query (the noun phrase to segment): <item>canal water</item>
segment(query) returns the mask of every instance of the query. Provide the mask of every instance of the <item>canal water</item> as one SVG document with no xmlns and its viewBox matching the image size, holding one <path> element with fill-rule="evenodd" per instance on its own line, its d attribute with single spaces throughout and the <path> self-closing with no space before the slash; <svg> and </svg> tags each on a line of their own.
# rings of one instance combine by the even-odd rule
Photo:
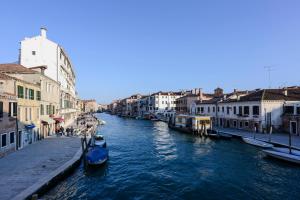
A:
<svg viewBox="0 0 300 200">
<path fill-rule="evenodd" d="M 98 130 L 106 137 L 110 155 L 110 160 L 106 165 L 98 169 L 84 171 L 83 166 L 79 167 L 72 175 L 43 196 L 44 199 L 162 199 L 280 199 L 300 199 L 300 167 L 275 160 L 264 158 L 264 154 L 258 149 L 243 143 L 238 139 L 218 141 L 196 137 L 168 129 L 166 123 L 122 118 L 106 114 L 100 114 L 99 117 L 108 123 Z"/>
</svg>

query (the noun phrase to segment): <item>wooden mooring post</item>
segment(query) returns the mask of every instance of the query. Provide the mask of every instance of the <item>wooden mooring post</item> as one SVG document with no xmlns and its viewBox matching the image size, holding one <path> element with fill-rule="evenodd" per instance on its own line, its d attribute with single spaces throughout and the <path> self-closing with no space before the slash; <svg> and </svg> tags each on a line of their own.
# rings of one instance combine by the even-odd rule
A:
<svg viewBox="0 0 300 200">
<path fill-rule="evenodd" d="M 86 136 L 86 132 L 85 131 L 84 136 L 85 137 L 81 138 L 81 142 L 82 148 L 83 158 L 84 168 L 87 169 L 87 165 L 86 154 L 88 150 L 88 145 Z"/>
</svg>

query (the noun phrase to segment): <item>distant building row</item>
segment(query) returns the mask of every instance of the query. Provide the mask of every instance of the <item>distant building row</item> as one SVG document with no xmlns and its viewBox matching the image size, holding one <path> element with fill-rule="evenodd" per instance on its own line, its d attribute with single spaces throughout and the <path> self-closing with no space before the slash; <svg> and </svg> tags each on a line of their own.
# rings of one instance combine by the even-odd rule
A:
<svg viewBox="0 0 300 200">
<path fill-rule="evenodd" d="M 279 89 L 259 89 L 251 91 L 242 91 L 234 90 L 232 93 L 224 94 L 221 88 L 216 88 L 213 94 L 209 94 L 203 93 L 201 89 L 195 89 L 190 91 L 180 92 L 160 92 L 145 96 L 141 95 L 134 95 L 128 98 L 114 101 L 108 106 L 108 110 L 113 114 L 129 117 L 152 119 L 157 119 L 167 121 L 176 114 L 187 114 L 205 116 L 210 116 L 213 122 L 213 126 L 242 129 L 247 130 L 260 132 L 281 131 L 290 132 L 297 135 L 300 135 L 300 87 L 287 87 Z"/>
</svg>

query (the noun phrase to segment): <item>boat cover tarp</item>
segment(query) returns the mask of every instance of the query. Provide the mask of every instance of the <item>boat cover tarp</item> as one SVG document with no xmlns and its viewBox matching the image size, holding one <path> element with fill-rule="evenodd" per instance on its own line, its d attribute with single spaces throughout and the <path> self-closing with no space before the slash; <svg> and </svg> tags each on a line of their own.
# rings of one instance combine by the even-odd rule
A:
<svg viewBox="0 0 300 200">
<path fill-rule="evenodd" d="M 25 125 L 25 128 L 28 129 L 32 129 L 36 127 L 34 124 L 28 124 L 30 125 Z"/>
<path fill-rule="evenodd" d="M 95 147 L 90 148 L 86 156 L 88 162 L 91 163 L 99 163 L 97 162 L 102 161 L 108 158 L 108 149 L 98 146 L 93 146 Z"/>
</svg>

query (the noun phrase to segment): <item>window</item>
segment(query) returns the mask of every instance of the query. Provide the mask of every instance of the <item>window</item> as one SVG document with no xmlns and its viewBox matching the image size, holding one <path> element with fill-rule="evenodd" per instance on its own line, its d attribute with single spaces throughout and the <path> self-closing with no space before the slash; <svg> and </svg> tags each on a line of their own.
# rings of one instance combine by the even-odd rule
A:
<svg viewBox="0 0 300 200">
<path fill-rule="evenodd" d="M 210 107 L 208 107 L 208 113 L 210 113 Z"/>
<path fill-rule="evenodd" d="M 32 120 L 32 108 L 29 108 L 29 120 Z"/>
<path fill-rule="evenodd" d="M 249 115 L 249 106 L 244 106 L 244 115 Z"/>
<path fill-rule="evenodd" d="M 4 117 L 3 116 L 3 102 L 0 101 L 0 118 Z"/>
<path fill-rule="evenodd" d="M 217 112 L 220 112 L 220 107 L 218 106 L 217 108 Z"/>
<path fill-rule="evenodd" d="M 236 129 L 237 125 L 237 121 L 233 121 L 233 125 Z"/>
<path fill-rule="evenodd" d="M 235 110 L 233 111 L 236 116 L 236 112 L 237 110 L 235 105 L 233 108 Z"/>
<path fill-rule="evenodd" d="M 200 107 L 197 107 L 197 113 L 200 113 Z"/>
<path fill-rule="evenodd" d="M 296 110 L 297 115 L 300 115 L 300 107 L 297 107 Z M 0 114 L 1 116 L 1 112 Z M 0 106 L 1 106 L 1 105 L 0 104 Z"/>
<path fill-rule="evenodd" d="M 33 89 L 29 89 L 29 99 L 34 100 L 34 90 Z"/>
<path fill-rule="evenodd" d="M 230 107 L 227 107 L 227 113 L 229 116 L 230 112 Z"/>
<path fill-rule="evenodd" d="M 2 134 L 1 137 L 1 147 L 6 147 L 7 145 L 7 134 Z"/>
<path fill-rule="evenodd" d="M 10 132 L 10 144 L 13 144 L 15 141 L 15 132 Z"/>
<path fill-rule="evenodd" d="M 41 92 L 40 91 L 36 91 L 36 98 L 39 102 L 41 99 Z"/>
<path fill-rule="evenodd" d="M 32 51 L 32 55 L 36 55 L 36 51 Z"/>
<path fill-rule="evenodd" d="M 225 110 L 224 109 L 224 105 L 222 108 L 222 109 L 223 114 Z"/>
<path fill-rule="evenodd" d="M 246 128 L 247 127 L 249 126 L 249 122 L 246 122 L 244 123 Z"/>
<path fill-rule="evenodd" d="M 9 102 L 9 114 L 8 112 L 9 116 L 10 117 L 12 117 L 15 116 L 13 117 L 17 116 L 17 103 L 15 102 Z"/>
<path fill-rule="evenodd" d="M 25 120 L 28 121 L 29 120 L 28 115 L 28 108 L 25 108 Z"/>
<path fill-rule="evenodd" d="M 237 114 L 242 115 L 243 107 L 241 106 L 239 106 L 239 113 Z"/>
<path fill-rule="evenodd" d="M 213 107 L 213 112 L 215 112 L 215 107 Z"/>
<path fill-rule="evenodd" d="M 242 122 L 238 123 L 241 125 L 238 127 L 242 128 L 243 127 L 243 123 Z"/>
<path fill-rule="evenodd" d="M 204 107 L 201 107 L 201 113 L 205 112 L 204 111 Z"/>
<path fill-rule="evenodd" d="M 24 88 L 21 86 L 16 87 L 18 88 L 18 98 L 24 98 Z"/>
<path fill-rule="evenodd" d="M 44 115 L 44 105 L 42 103 L 40 106 L 40 114 L 43 115 Z"/>
<path fill-rule="evenodd" d="M 294 114 L 294 106 L 285 106 L 284 109 L 284 113 L 287 114 Z"/>
<path fill-rule="evenodd" d="M 253 106 L 253 115 L 259 115 L 259 106 Z"/>
</svg>

